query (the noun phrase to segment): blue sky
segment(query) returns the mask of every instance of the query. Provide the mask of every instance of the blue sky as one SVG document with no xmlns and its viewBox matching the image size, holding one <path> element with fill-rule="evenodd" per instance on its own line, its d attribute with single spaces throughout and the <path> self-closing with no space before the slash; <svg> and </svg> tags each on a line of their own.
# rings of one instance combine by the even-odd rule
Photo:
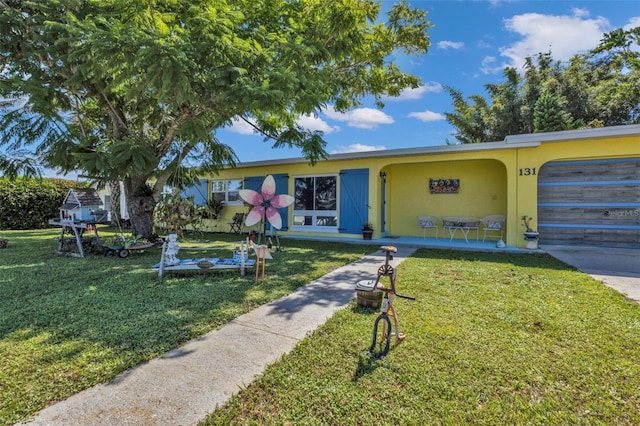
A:
<svg viewBox="0 0 640 426">
<path fill-rule="evenodd" d="M 640 27 L 640 0 L 602 0 L 598 1 L 544 0 L 531 1 L 519 0 L 408 0 L 412 6 L 426 9 L 433 27 L 430 31 L 431 47 L 426 55 L 419 57 L 398 57 L 394 60 L 405 71 L 422 77 L 423 85 L 420 89 L 406 91 L 398 98 L 385 100 L 385 108 L 379 111 L 368 98 L 360 107 L 345 114 L 336 113 L 330 107 L 315 117 L 302 117 L 300 123 L 311 130 L 324 130 L 329 154 L 335 153 L 445 145 L 447 138 L 453 142 L 452 128 L 445 119 L 444 113 L 453 111 L 450 96 L 443 90 L 443 86 L 450 86 L 462 91 L 464 96 L 477 95 L 486 96 L 484 84 L 503 82 L 502 70 L 506 66 L 513 66 L 521 70 L 524 58 L 551 50 L 554 60 L 567 60 L 576 53 L 585 52 L 598 45 L 604 34 L 618 28 Z M 233 148 L 242 162 L 293 157 L 300 157 L 300 151 L 285 149 L 272 149 L 271 144 L 238 123 L 217 133 L 220 140 Z M 387 11 L 393 2 L 384 0 L 382 9 Z"/>
</svg>

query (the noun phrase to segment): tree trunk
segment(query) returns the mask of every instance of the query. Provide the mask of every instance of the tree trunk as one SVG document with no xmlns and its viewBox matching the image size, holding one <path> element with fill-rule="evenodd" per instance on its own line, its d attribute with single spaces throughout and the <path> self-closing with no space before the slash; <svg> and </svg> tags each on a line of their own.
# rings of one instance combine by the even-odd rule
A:
<svg viewBox="0 0 640 426">
<path fill-rule="evenodd" d="M 154 239 L 153 226 L 153 214 L 156 203 L 149 188 L 146 183 L 146 178 L 140 177 L 131 177 L 124 180 L 125 197 L 127 204 L 127 208 L 131 223 L 132 235 L 137 236 L 139 235 L 146 239 Z"/>
<path fill-rule="evenodd" d="M 121 194 L 120 187 L 120 183 L 118 180 L 109 183 L 109 188 L 111 204 L 111 210 L 110 208 L 111 218 L 111 226 L 117 226 L 118 219 L 121 219 L 120 215 L 121 209 L 120 200 Z"/>
</svg>

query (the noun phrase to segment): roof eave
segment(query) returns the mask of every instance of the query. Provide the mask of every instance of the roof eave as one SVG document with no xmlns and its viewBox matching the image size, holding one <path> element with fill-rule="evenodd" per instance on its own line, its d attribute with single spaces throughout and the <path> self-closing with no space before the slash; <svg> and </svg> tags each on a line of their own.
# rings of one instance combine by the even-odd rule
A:
<svg viewBox="0 0 640 426">
<path fill-rule="evenodd" d="M 325 161 L 332 161 L 351 160 L 373 158 L 379 158 L 428 155 L 450 153 L 498 150 L 514 148 L 514 143 L 507 145 L 506 142 L 483 142 L 485 143 L 471 144 L 449 145 L 412 148 L 406 148 L 386 150 L 333 154 L 328 156 Z M 301 157 L 247 162 L 238 164 L 237 167 L 252 167 L 284 165 L 308 163 L 308 159 Z M 535 147 L 540 145 L 540 142 L 534 141 L 517 143 L 518 147 Z"/>
<path fill-rule="evenodd" d="M 531 141 L 546 142 L 560 142 L 572 140 L 591 139 L 614 137 L 620 137 L 636 135 L 640 135 L 640 125 L 622 125 L 616 126 L 583 129 L 564 131 L 515 135 L 507 136 L 504 141 L 509 145 L 526 143 Z"/>
<path fill-rule="evenodd" d="M 585 139 L 595 139 L 609 137 L 618 137 L 640 135 L 640 125 L 622 125 L 606 127 L 543 133 L 537 133 L 507 136 L 504 141 L 488 142 L 473 144 L 447 145 L 374 151 L 370 151 L 336 154 L 329 155 L 325 161 L 332 161 L 409 156 L 431 155 L 436 154 L 470 152 L 476 152 L 520 148 L 537 147 L 543 143 Z M 253 167 L 285 165 L 308 163 L 307 159 L 302 157 L 290 158 L 239 163 L 236 167 Z"/>
</svg>

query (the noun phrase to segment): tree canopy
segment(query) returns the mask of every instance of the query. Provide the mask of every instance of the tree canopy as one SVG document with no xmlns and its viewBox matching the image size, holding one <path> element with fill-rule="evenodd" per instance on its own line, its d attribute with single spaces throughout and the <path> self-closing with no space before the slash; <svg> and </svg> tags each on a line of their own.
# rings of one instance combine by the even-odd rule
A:
<svg viewBox="0 0 640 426">
<path fill-rule="evenodd" d="M 380 105 L 382 96 L 399 94 L 402 89 L 419 86 L 419 78 L 402 72 L 389 58 L 393 53 L 425 54 L 429 46 L 428 30 L 430 26 L 424 11 L 413 9 L 403 2 L 393 5 L 383 23 L 379 20 L 380 4 L 372 0 L 193 0 L 187 1 L 173 0 L 0 0 L 0 96 L 7 98 L 27 97 L 23 107 L 5 111 L 0 121 L 1 143 L 16 149 L 29 146 L 63 171 L 79 170 L 100 181 L 123 180 L 133 226 L 138 234 L 150 235 L 152 210 L 164 184 L 180 184 L 200 173 L 236 164 L 237 158 L 232 149 L 216 137 L 216 130 L 228 125 L 235 117 L 247 121 L 275 147 L 298 147 L 311 164 L 326 156 L 322 134 L 302 128 L 295 122 L 301 114 L 314 114 L 330 103 L 340 112 L 359 104 L 364 97 L 371 94 Z M 198 169 L 185 167 L 193 159 L 197 160 Z M 147 188 L 150 179 L 156 186 Z"/>
<path fill-rule="evenodd" d="M 42 173 L 40 164 L 33 158 L 29 152 L 22 152 L 18 151 L 5 154 L 0 153 L 0 172 L 5 177 L 11 180 L 15 180 L 18 176 L 31 177 L 41 177 Z"/>
<path fill-rule="evenodd" d="M 449 123 L 456 127 L 455 136 L 460 143 L 473 143 L 503 140 L 508 135 L 521 134 L 640 123 L 640 51 L 631 47 L 640 45 L 640 26 L 626 31 L 619 29 L 605 35 L 600 44 L 588 53 L 576 55 L 566 64 L 553 60 L 551 52 L 540 53 L 534 58 L 526 58 L 522 76 L 513 66 L 504 69 L 505 81 L 499 84 L 487 84 L 488 99 L 478 95 L 472 95 L 467 99 L 459 90 L 447 86 L 455 111 L 445 114 Z"/>
</svg>

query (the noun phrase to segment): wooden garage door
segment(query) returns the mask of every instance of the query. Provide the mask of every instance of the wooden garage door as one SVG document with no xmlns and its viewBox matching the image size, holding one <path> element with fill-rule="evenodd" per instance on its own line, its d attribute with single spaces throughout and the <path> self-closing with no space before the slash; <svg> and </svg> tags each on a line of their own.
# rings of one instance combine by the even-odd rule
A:
<svg viewBox="0 0 640 426">
<path fill-rule="evenodd" d="M 631 248 L 640 248 L 640 158 L 579 161 L 562 161 L 546 163 L 540 170 L 538 178 L 538 226 L 540 234 L 540 244 L 576 245 Z"/>
</svg>

